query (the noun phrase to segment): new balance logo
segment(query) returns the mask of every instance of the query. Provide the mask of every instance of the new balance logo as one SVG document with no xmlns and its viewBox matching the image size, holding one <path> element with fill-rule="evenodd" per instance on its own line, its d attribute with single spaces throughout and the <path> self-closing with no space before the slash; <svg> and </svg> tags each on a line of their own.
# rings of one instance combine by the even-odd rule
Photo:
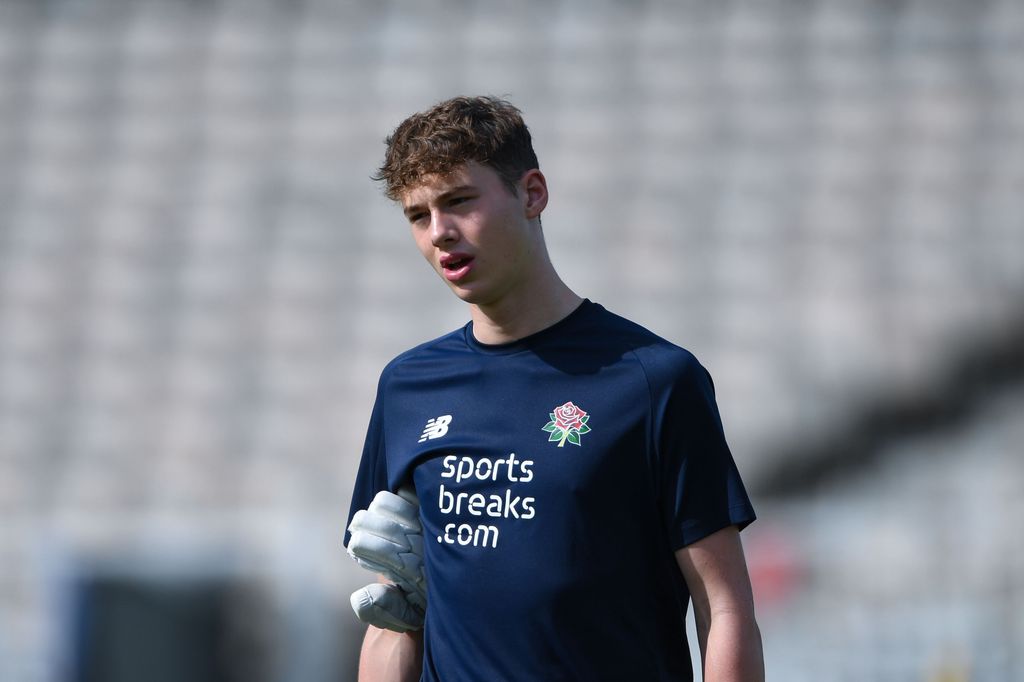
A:
<svg viewBox="0 0 1024 682">
<path fill-rule="evenodd" d="M 436 418 L 428 420 L 421 436 L 418 442 L 421 443 L 429 439 L 434 439 L 439 438 L 447 434 L 448 430 L 448 426 L 452 420 L 452 415 L 443 415 Z"/>
</svg>

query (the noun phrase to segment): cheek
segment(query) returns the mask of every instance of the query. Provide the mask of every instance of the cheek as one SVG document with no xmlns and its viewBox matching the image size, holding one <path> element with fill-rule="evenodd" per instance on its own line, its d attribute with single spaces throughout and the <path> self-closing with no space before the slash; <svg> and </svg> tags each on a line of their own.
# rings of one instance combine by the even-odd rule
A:
<svg viewBox="0 0 1024 682">
<path fill-rule="evenodd" d="M 513 263 L 520 263 L 529 260 L 533 251 L 533 247 L 527 235 L 523 234 L 519 225 L 512 224 L 503 226 L 501 234 L 501 242 L 498 249 L 506 260 Z"/>
<path fill-rule="evenodd" d="M 430 261 L 432 256 L 433 248 L 432 243 L 421 234 L 413 232 L 413 238 L 417 248 L 423 257 Z"/>
</svg>

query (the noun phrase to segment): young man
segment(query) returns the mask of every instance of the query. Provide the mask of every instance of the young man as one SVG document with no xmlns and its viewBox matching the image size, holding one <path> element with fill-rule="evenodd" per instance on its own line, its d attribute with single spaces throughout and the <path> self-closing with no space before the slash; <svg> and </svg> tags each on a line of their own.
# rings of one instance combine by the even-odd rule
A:
<svg viewBox="0 0 1024 682">
<path fill-rule="evenodd" d="M 684 624 L 688 601 L 693 603 L 706 682 L 756 682 L 764 679 L 761 645 L 738 531 L 755 517 L 724 438 L 709 375 L 691 354 L 572 292 L 559 278 L 548 256 L 540 221 L 549 193 L 519 111 L 503 100 L 481 97 L 452 99 L 403 121 L 389 138 L 381 173 L 389 197 L 401 204 L 419 250 L 456 296 L 468 303 L 471 320 L 465 327 L 400 355 L 383 370 L 352 501 L 349 551 L 400 584 L 371 586 L 354 595 L 354 604 L 370 624 L 360 660 L 360 681 L 511 680 L 693 680 Z"/>
</svg>

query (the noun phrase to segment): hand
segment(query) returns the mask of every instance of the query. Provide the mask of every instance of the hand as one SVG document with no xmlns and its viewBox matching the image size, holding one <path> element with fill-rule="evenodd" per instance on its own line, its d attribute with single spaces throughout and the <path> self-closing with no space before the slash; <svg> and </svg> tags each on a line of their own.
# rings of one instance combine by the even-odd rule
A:
<svg viewBox="0 0 1024 682">
<path fill-rule="evenodd" d="M 405 593 L 395 585 L 383 583 L 372 583 L 352 593 L 350 602 L 355 613 L 360 620 L 376 627 L 400 633 L 421 629 L 424 621 L 423 613 L 409 603 Z"/>
<path fill-rule="evenodd" d="M 422 613 L 426 610 L 426 579 L 423 563 L 423 543 L 422 530 L 418 516 L 418 499 L 412 489 L 404 487 L 399 490 L 397 495 L 385 490 L 378 493 L 367 509 L 358 511 L 354 516 L 348 530 L 352 533 L 347 551 L 359 565 L 371 571 L 382 575 L 400 588 L 410 604 Z"/>
</svg>

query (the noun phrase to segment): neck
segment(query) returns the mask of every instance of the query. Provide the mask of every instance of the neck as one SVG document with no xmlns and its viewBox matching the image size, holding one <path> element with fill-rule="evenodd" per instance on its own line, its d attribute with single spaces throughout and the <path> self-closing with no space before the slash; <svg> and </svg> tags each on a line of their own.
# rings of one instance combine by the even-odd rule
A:
<svg viewBox="0 0 1024 682">
<path fill-rule="evenodd" d="M 471 305 L 471 318 L 473 322 L 473 335 L 479 342 L 487 344 L 500 344 L 515 341 L 540 331 L 560 321 L 578 307 L 582 300 L 552 271 L 553 281 L 542 283 L 528 292 L 522 292 L 517 297 L 507 296 L 492 304 Z"/>
</svg>

